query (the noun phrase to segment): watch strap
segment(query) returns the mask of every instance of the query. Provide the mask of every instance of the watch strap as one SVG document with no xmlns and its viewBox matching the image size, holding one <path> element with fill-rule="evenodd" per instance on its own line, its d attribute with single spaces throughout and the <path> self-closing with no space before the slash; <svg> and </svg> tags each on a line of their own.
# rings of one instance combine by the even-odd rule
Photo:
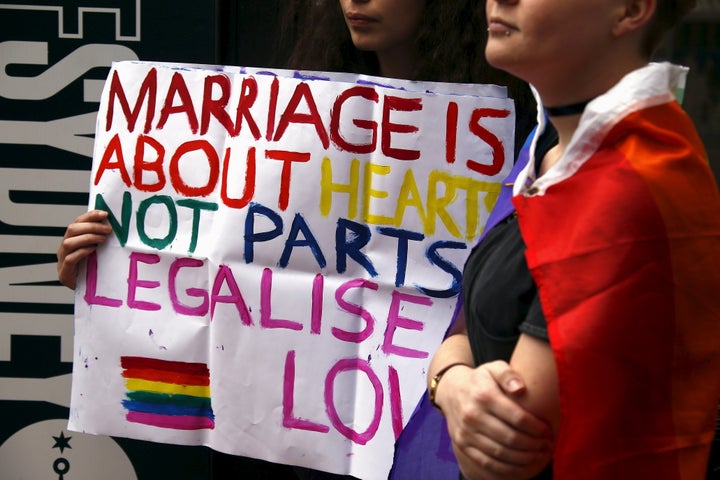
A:
<svg viewBox="0 0 720 480">
<path fill-rule="evenodd" d="M 467 363 L 461 362 L 456 362 L 445 366 L 439 371 L 431 378 L 428 390 L 428 394 L 430 403 L 437 409 L 442 413 L 440 406 L 436 402 L 436 396 L 438 385 L 444 374 L 452 368 L 461 365 L 471 367 Z"/>
</svg>

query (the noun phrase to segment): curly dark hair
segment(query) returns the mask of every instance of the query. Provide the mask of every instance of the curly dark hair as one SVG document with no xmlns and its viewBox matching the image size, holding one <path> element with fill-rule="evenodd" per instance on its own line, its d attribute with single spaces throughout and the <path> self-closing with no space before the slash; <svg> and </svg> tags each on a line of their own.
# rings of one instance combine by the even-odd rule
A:
<svg viewBox="0 0 720 480">
<path fill-rule="evenodd" d="M 515 100 L 517 113 L 516 152 L 535 123 L 535 102 L 527 84 L 523 81 L 489 65 L 485 58 L 484 49 L 487 38 L 487 24 L 483 2 L 475 0 L 425 0 L 424 11 L 415 43 L 418 54 L 412 80 L 419 80 L 464 83 L 479 83 L 503 85 L 507 87 L 510 96 Z M 282 25 L 283 41 L 290 53 L 287 68 L 309 70 L 340 71 L 376 75 L 380 73 L 375 53 L 358 50 L 353 44 L 338 1 L 334 0 L 290 0 L 285 6 L 286 10 Z"/>
</svg>

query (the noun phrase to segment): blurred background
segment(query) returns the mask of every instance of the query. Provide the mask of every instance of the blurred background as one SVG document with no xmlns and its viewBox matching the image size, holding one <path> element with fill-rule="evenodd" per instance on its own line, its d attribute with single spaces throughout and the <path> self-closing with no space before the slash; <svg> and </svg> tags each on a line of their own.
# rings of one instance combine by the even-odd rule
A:
<svg viewBox="0 0 720 480">
<path fill-rule="evenodd" d="M 686 94 L 683 106 L 693 119 L 708 152 L 708 156 L 716 178 L 720 178 L 720 0 L 700 0 L 698 8 L 670 35 L 665 40 L 664 44 L 658 52 L 658 59 L 665 59 L 690 67 Z"/>
</svg>

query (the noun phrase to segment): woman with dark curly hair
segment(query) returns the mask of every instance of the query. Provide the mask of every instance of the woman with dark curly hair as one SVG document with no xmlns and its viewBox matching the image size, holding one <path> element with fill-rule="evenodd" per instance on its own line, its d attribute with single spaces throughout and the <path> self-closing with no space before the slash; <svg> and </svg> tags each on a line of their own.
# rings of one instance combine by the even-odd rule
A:
<svg viewBox="0 0 720 480">
<path fill-rule="evenodd" d="M 484 46 L 487 39 L 487 23 L 482 2 L 468 0 L 341 0 L 337 3 L 333 0 L 292 0 L 288 5 L 282 28 L 284 41 L 292 49 L 286 66 L 293 69 L 348 72 L 414 80 L 461 83 L 493 84 L 506 86 L 510 97 L 514 99 L 516 107 L 515 149 L 516 153 L 535 123 L 535 102 L 527 83 L 489 65 L 484 55 Z"/>
<path fill-rule="evenodd" d="M 483 54 L 488 35 L 484 3 L 471 0 L 338 0 L 293 0 L 287 7 L 283 28 L 285 42 L 291 42 L 288 67 L 292 69 L 348 72 L 424 81 L 505 85 L 516 106 L 515 158 L 535 123 L 535 100 L 526 82 L 490 65 Z M 519 394 L 524 386 L 521 379 L 510 370 L 507 364 L 496 364 L 492 373 L 481 380 L 488 393 L 485 406 L 474 413 L 482 421 L 497 422 L 503 419 L 504 429 L 497 429 L 497 437 L 510 436 L 529 437 L 531 444 L 518 443 L 529 462 L 537 456 L 544 457 L 549 431 L 546 425 L 503 394 Z M 401 479 L 421 473 L 426 478 L 443 478 L 456 476 L 457 466 L 453 460 L 439 461 L 438 457 L 452 457 L 448 439 L 432 445 L 433 452 L 425 452 L 427 438 L 443 433 L 442 419 L 424 399 L 408 425 L 409 433 L 402 435 L 396 453 L 396 464 L 390 478 Z M 476 448 L 485 449 L 484 438 L 478 436 Z M 512 452 L 513 444 L 505 447 Z M 325 478 L 317 475 L 305 478 Z"/>
</svg>

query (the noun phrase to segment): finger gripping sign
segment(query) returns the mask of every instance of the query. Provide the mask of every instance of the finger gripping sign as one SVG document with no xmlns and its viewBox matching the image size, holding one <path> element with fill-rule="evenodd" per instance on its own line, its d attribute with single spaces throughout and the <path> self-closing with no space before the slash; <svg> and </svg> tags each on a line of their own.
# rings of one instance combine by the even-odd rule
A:
<svg viewBox="0 0 720 480">
<path fill-rule="evenodd" d="M 483 226 L 511 163 L 514 105 L 502 89 L 492 86 L 415 83 L 340 74 L 120 61 L 113 66 L 105 86 L 97 121 L 89 207 L 108 211 L 113 234 L 87 261 L 76 290 L 76 331 L 70 429 L 175 444 L 206 445 L 218 451 L 368 478 L 386 478 L 392 464 L 394 443 L 425 390 L 425 371 L 454 313 L 463 263 Z"/>
</svg>

